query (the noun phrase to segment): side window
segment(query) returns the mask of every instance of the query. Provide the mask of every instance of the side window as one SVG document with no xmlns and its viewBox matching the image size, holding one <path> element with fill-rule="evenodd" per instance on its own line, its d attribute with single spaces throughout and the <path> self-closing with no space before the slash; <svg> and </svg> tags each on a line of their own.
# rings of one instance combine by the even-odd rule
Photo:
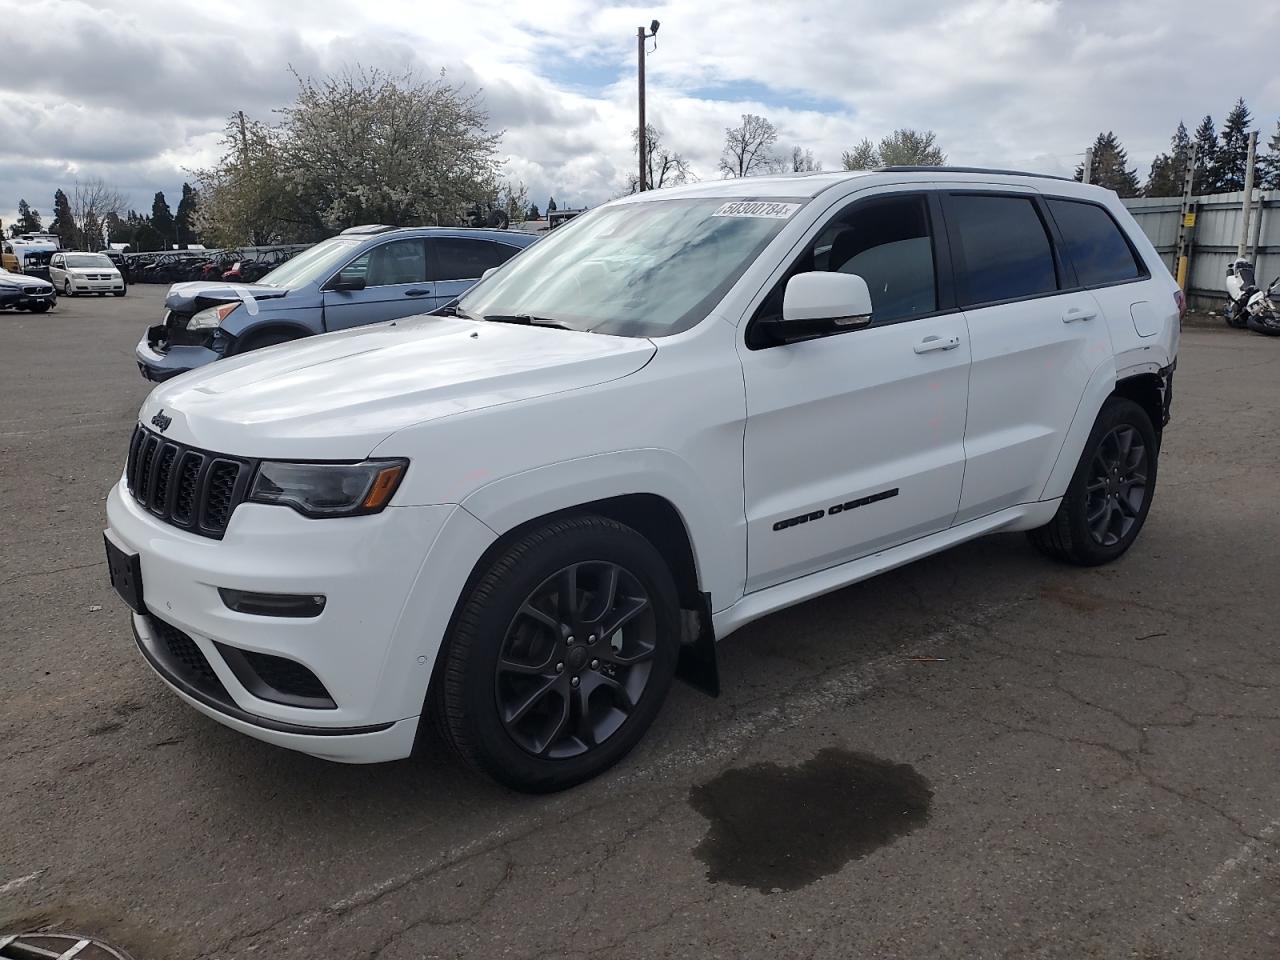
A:
<svg viewBox="0 0 1280 960">
<path fill-rule="evenodd" d="M 358 257 L 341 270 L 343 278 L 364 278 L 367 287 L 425 282 L 427 275 L 425 248 L 420 238 L 410 238 L 382 244 Z"/>
<path fill-rule="evenodd" d="M 518 249 L 508 245 L 478 238 L 440 237 L 429 240 L 436 255 L 436 280 L 475 280 L 480 278 L 485 270 L 501 265 L 517 253 Z"/>
<path fill-rule="evenodd" d="M 948 197 L 946 211 L 954 242 L 959 246 L 958 285 L 959 303 L 963 307 L 1049 293 L 1058 289 L 1055 266 L 1049 236 L 1032 199 L 1024 197 L 965 194 L 953 194 Z"/>
<path fill-rule="evenodd" d="M 781 316 L 786 283 L 794 274 L 813 271 L 856 274 L 866 281 L 873 305 L 872 323 L 884 323 L 927 314 L 937 310 L 937 286 L 929 215 L 925 196 L 911 195 L 858 202 L 833 217 L 770 294 L 757 313 L 757 318 L 774 319 Z"/>
<path fill-rule="evenodd" d="M 1047 202 L 1052 216 L 1062 235 L 1065 250 L 1075 268 L 1079 282 L 1085 286 L 1103 285 L 1137 279 L 1146 275 L 1146 271 L 1137 261 L 1130 245 L 1109 213 L 1103 207 L 1090 203 L 1050 198 Z"/>
</svg>

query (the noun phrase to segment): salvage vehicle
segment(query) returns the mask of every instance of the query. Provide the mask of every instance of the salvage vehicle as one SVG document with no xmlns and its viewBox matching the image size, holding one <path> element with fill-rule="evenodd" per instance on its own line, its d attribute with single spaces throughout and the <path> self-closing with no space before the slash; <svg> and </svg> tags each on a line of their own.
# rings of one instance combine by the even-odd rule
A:
<svg viewBox="0 0 1280 960">
<path fill-rule="evenodd" d="M 14 273 L 37 277 L 44 280 L 49 280 L 48 264 L 53 254 L 60 249 L 60 243 L 56 235 L 42 234 L 25 234 L 15 238 L 7 239 L 0 243 L 0 269 Z"/>
<path fill-rule="evenodd" d="M 54 253 L 49 262 L 49 281 L 66 296 L 71 297 L 86 294 L 125 296 L 127 291 L 126 282 L 115 264 L 105 253 L 71 252 Z"/>
<path fill-rule="evenodd" d="M 430 312 L 460 295 L 488 270 L 504 263 L 538 238 L 517 232 L 442 228 L 401 228 L 375 225 L 351 228 L 292 257 L 254 283 L 189 282 L 172 285 L 165 301 L 165 321 L 149 328 L 134 350 L 139 370 L 145 379 L 161 381 L 214 361 L 316 334 Z"/>
<path fill-rule="evenodd" d="M 155 389 L 143 405 L 107 509 L 106 547 L 112 583 L 128 605 L 140 654 L 187 704 L 230 727 L 265 741 L 336 761 L 369 762 L 405 758 L 432 725 L 468 764 L 521 791 L 554 791 L 598 774 L 627 754 L 655 719 L 675 675 L 717 692 L 716 642 L 762 616 L 985 534 L 1022 530 L 1049 557 L 1084 566 L 1116 560 L 1135 542 L 1151 507 L 1178 350 L 1183 294 L 1114 192 L 1066 180 L 972 168 L 891 168 L 715 181 L 628 196 L 583 213 L 432 316 L 386 322 L 221 362 Z"/>
<path fill-rule="evenodd" d="M 45 313 L 56 305 L 56 294 L 52 284 L 37 277 L 14 273 L 0 269 L 0 309 L 11 308 L 20 311 L 30 311 L 34 313 Z"/>
</svg>

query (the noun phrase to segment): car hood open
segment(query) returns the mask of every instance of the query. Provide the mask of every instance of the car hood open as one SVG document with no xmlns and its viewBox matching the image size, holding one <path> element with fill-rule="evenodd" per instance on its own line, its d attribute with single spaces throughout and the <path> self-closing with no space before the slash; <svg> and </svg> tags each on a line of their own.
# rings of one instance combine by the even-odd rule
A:
<svg viewBox="0 0 1280 960">
<path fill-rule="evenodd" d="M 260 284 L 241 284 L 222 281 L 192 281 L 173 284 L 166 297 L 165 304 L 166 309 L 180 313 L 191 313 L 217 304 L 241 300 L 245 294 L 256 300 L 273 299 L 283 297 L 289 292 L 284 288 Z"/>
<path fill-rule="evenodd" d="M 417 423 L 594 385 L 623 377 L 642 368 L 657 350 L 650 340 L 444 317 L 422 316 L 295 341 L 201 367 L 155 388 L 139 415 L 145 425 L 161 410 L 173 421 L 165 435 L 205 449 L 239 456 L 290 459 L 360 459 L 394 432 Z"/>
</svg>

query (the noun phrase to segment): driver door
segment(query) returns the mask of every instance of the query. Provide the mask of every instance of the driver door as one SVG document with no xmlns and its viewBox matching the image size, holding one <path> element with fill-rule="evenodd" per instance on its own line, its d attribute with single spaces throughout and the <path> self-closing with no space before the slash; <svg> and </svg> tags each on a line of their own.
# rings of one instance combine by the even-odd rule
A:
<svg viewBox="0 0 1280 960">
<path fill-rule="evenodd" d="M 938 201 L 926 192 L 880 192 L 851 203 L 826 221 L 756 311 L 740 349 L 748 404 L 743 463 L 748 547 L 747 592 L 758 590 L 946 529 L 957 512 L 964 470 L 964 434 L 971 349 L 964 317 L 955 307 Z M 874 312 L 865 326 L 801 342 L 774 345 L 761 338 L 759 326 L 781 316 L 783 292 L 790 275 L 813 270 L 855 273 L 867 282 Z"/>
<path fill-rule="evenodd" d="M 423 238 L 413 237 L 384 242 L 366 251 L 347 264 L 326 286 L 323 294 L 325 330 L 332 331 L 430 312 L 434 303 L 434 284 L 428 280 L 427 253 Z M 332 289 L 335 283 L 344 279 L 364 280 L 363 289 Z"/>
</svg>

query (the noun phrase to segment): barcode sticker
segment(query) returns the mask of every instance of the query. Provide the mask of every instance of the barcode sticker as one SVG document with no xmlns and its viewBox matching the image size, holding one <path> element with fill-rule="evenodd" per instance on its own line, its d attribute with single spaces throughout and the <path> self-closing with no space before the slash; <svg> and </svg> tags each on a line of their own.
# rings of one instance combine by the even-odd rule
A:
<svg viewBox="0 0 1280 960">
<path fill-rule="evenodd" d="M 743 217 L 777 219 L 788 219 L 800 208 L 801 204 L 796 203 L 765 201 L 733 201 L 724 204 L 712 215 L 716 217 Z"/>
</svg>

